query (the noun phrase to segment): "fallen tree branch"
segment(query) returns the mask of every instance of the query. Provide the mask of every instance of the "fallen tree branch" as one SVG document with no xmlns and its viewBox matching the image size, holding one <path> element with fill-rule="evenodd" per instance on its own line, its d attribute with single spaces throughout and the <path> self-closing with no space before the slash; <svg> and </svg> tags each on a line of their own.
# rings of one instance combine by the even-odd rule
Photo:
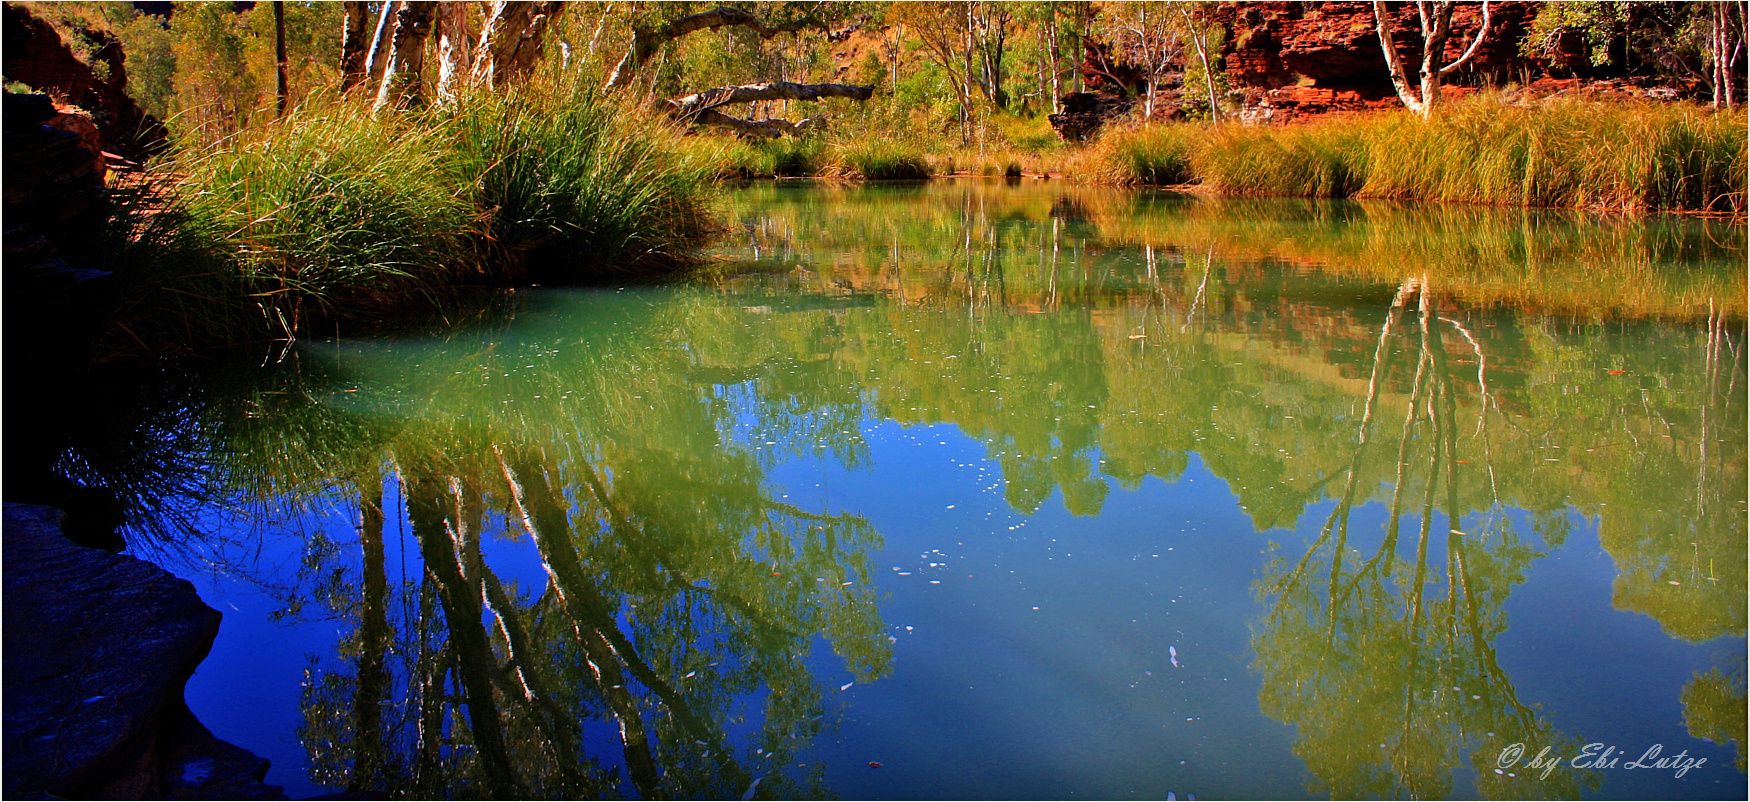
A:
<svg viewBox="0 0 1750 802">
<path fill-rule="evenodd" d="M 796 124 L 783 120 L 753 120 L 734 117 L 716 111 L 722 106 L 776 100 L 815 101 L 830 97 L 866 100 L 872 96 L 874 87 L 838 84 L 801 84 L 789 82 L 777 82 L 720 87 L 679 98 L 659 101 L 659 106 L 677 120 L 694 124 L 730 128 L 744 134 L 774 139 L 785 134 L 794 135 L 818 123 L 816 119 L 806 119 Z"/>
</svg>

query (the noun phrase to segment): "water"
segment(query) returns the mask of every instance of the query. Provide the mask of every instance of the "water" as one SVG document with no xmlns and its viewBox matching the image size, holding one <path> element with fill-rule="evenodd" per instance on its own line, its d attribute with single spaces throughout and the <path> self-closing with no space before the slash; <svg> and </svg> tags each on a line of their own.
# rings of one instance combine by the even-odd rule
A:
<svg viewBox="0 0 1750 802">
<path fill-rule="evenodd" d="M 229 501 L 195 511 L 205 535 L 179 565 L 226 618 L 212 655 L 189 684 L 190 707 L 218 735 L 268 757 L 294 799 L 355 785 L 427 796 L 486 794 L 888 798 L 1743 797 L 1746 559 L 1743 227 L 1680 219 L 1614 220 L 1456 208 L 1211 200 L 1062 186 L 951 181 L 919 186 L 756 185 L 730 191 L 716 275 L 678 286 L 519 291 L 505 314 L 438 336 L 314 342 L 206 392 L 198 418 Z"/>
</svg>

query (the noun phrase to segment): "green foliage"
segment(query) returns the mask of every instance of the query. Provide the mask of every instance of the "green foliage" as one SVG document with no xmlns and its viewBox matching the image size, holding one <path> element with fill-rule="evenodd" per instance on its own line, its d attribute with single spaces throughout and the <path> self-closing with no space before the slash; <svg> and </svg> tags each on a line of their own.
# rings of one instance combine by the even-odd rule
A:
<svg viewBox="0 0 1750 802">
<path fill-rule="evenodd" d="M 544 85 L 516 92 L 474 94 L 445 109 L 406 115 L 373 115 L 357 104 L 311 102 L 272 124 L 258 125 L 199 152 L 184 149 L 163 170 L 179 179 L 174 226 L 222 257 L 197 273 L 205 277 L 199 290 L 168 288 L 132 303 L 129 314 L 148 318 L 189 314 L 187 297 L 199 297 L 217 310 L 200 314 L 219 330 L 239 325 L 236 309 L 247 310 L 256 321 L 243 327 L 262 335 L 293 337 L 317 322 L 369 325 L 393 322 L 440 306 L 464 282 L 582 282 L 631 273 L 657 273 L 685 265 L 710 224 L 701 190 L 713 163 L 675 150 L 669 130 L 587 92 L 571 98 Z M 122 220 L 120 239 L 143 249 L 166 236 Z M 248 333 L 221 333 L 219 339 L 251 338 Z M 152 264 L 175 272 L 167 256 Z"/>
<path fill-rule="evenodd" d="M 1556 55 L 1558 44 L 1563 34 L 1570 31 L 1580 34 L 1586 43 L 1588 59 L 1593 66 L 1600 66 L 1613 61 L 1612 46 L 1626 22 L 1625 3 L 1611 2 L 1567 2 L 1546 4 L 1540 7 L 1529 31 L 1521 43 L 1521 53 L 1526 56 L 1548 58 Z"/>
<path fill-rule="evenodd" d="M 1696 77 L 1713 58 L 1708 45 L 1710 7 L 1704 3 L 1664 3 L 1593 0 L 1585 2 L 1543 3 L 1520 44 L 1520 53 L 1527 57 L 1559 61 L 1562 41 L 1569 36 L 1578 37 L 1584 49 L 1586 67 L 1639 74 L 1663 74 L 1675 77 Z"/>
<path fill-rule="evenodd" d="M 818 174 L 827 166 L 824 157 L 827 148 L 825 140 L 816 136 L 789 137 L 767 140 L 733 138 L 709 132 L 703 132 L 686 140 L 687 146 L 697 158 L 714 165 L 713 174 L 719 178 L 764 178 L 809 176 Z"/>
<path fill-rule="evenodd" d="M 1696 674 L 1683 689 L 1681 697 L 1686 727 L 1692 736 L 1723 744 L 1731 743 L 1735 754 L 1735 764 L 1739 771 L 1744 771 L 1747 763 L 1744 752 L 1746 737 L 1746 698 L 1745 681 L 1742 675 L 1728 675 L 1715 668 L 1704 674 Z"/>
</svg>

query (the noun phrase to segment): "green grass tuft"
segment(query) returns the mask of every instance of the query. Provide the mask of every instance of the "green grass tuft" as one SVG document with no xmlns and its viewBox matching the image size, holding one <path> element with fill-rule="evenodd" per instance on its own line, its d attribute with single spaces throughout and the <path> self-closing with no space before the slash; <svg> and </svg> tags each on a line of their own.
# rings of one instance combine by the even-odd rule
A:
<svg viewBox="0 0 1750 802">
<path fill-rule="evenodd" d="M 906 143 L 894 140 L 854 140 L 837 142 L 832 151 L 835 174 L 871 180 L 905 180 L 928 179 L 931 175 L 931 165 L 917 149 Z"/>
</svg>

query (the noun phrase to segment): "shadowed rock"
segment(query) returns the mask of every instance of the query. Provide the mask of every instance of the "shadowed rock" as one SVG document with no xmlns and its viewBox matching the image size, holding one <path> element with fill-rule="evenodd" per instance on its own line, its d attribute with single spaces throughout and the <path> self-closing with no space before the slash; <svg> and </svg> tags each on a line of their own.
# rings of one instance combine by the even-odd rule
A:
<svg viewBox="0 0 1750 802">
<path fill-rule="evenodd" d="M 209 651 L 218 630 L 221 614 L 201 602 L 192 585 L 145 561 L 74 545 L 59 532 L 62 513 L 51 508 L 9 504 L 4 507 L 4 790 L 5 797 L 241 799 L 280 798 L 279 788 L 261 785 L 268 762 L 212 736 L 187 709 L 182 693 L 187 679 Z"/>
</svg>

